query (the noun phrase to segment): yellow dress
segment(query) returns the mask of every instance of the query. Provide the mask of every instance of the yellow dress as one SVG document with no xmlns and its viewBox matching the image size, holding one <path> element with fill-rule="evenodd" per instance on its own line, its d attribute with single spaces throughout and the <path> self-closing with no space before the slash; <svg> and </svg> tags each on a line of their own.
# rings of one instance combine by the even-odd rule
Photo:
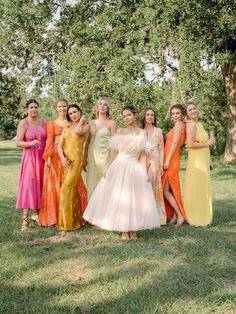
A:
<svg viewBox="0 0 236 314">
<path fill-rule="evenodd" d="M 184 190 L 184 206 L 188 223 L 195 226 L 206 226 L 212 222 L 212 201 L 210 179 L 210 154 L 209 147 L 205 147 L 203 148 L 190 148 L 188 151 L 188 159 L 185 177 Z M 196 134 L 196 140 L 200 143 L 204 143 L 209 139 L 208 135 L 200 122 L 197 122 L 196 125 L 197 129 Z M 194 123 L 193 121 L 188 123 Z"/>
<path fill-rule="evenodd" d="M 83 162 L 83 148 L 85 137 L 77 134 L 74 132 L 70 125 L 68 125 L 65 130 L 63 141 L 63 152 L 65 156 L 69 159 L 70 165 L 68 169 L 64 168 L 62 176 L 62 183 L 60 193 L 59 218 L 58 216 L 58 228 L 61 230 L 75 230 L 80 228 L 82 224 L 82 216 L 81 203 L 79 194 L 78 189 L 78 180 L 81 174 Z"/>
<path fill-rule="evenodd" d="M 96 186 L 100 180 L 108 166 L 110 155 L 110 150 L 108 145 L 108 141 L 111 136 L 110 129 L 103 127 L 97 130 L 94 125 L 91 129 L 91 137 L 88 152 L 87 162 L 86 175 L 86 179 L 88 195 L 88 200 L 90 199 L 93 192 Z"/>
</svg>

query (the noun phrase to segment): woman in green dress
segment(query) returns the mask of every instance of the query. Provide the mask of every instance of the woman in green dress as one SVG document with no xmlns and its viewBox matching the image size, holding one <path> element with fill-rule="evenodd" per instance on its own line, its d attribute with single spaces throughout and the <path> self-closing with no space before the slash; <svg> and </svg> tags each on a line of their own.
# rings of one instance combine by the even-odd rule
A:
<svg viewBox="0 0 236 314">
<path fill-rule="evenodd" d="M 110 154 L 110 150 L 108 146 L 108 141 L 111 135 L 116 134 L 117 126 L 114 120 L 112 119 L 111 106 L 109 99 L 105 97 L 101 97 L 97 102 L 94 108 L 94 112 L 96 119 L 89 122 L 90 132 L 89 138 L 87 142 L 86 149 L 87 163 L 86 172 L 86 176 L 88 195 L 88 200 L 89 200 L 97 184 L 103 175 L 107 168 L 109 162 Z"/>
</svg>

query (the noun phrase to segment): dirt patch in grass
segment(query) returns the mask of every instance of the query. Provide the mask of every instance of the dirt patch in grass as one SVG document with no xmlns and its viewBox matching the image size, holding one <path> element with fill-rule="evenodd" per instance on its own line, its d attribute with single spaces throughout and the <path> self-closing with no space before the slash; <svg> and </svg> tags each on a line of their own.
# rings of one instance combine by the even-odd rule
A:
<svg viewBox="0 0 236 314">
<path fill-rule="evenodd" d="M 19 244 L 22 245 L 35 246 L 51 244 L 70 243 L 70 242 L 77 243 L 81 247 L 90 246 L 95 244 L 99 242 L 100 238 L 98 235 L 90 236 L 78 236 L 72 233 L 64 233 L 62 234 L 58 234 L 54 236 L 52 236 L 48 238 L 37 238 L 33 240 L 20 241 Z"/>
</svg>

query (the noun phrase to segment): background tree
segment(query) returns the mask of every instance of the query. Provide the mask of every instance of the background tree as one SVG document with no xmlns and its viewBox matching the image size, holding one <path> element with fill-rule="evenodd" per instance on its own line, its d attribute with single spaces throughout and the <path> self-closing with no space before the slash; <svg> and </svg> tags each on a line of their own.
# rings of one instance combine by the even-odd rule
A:
<svg viewBox="0 0 236 314">
<path fill-rule="evenodd" d="M 227 139 L 224 157 L 228 162 L 236 159 L 235 126 L 235 88 L 234 75 L 235 53 L 233 44 L 235 39 L 235 1 L 217 0 L 190 2 L 186 0 L 174 0 L 115 1 L 109 0 L 93 1 L 89 0 L 73 1 L 28 1 L 14 0 L 10 5 L 8 1 L 1 0 L 1 25 L 2 34 L 0 38 L 2 42 L 1 51 L 7 61 L 6 65 L 15 76 L 20 85 L 27 87 L 34 78 L 35 87 L 31 92 L 34 96 L 42 98 L 44 105 L 43 110 L 49 115 L 57 98 L 65 95 L 71 101 L 81 101 L 86 114 L 90 114 L 94 101 L 100 96 L 106 95 L 112 98 L 115 116 L 119 117 L 120 110 L 123 105 L 131 102 L 140 110 L 146 106 L 153 106 L 158 112 L 159 124 L 165 131 L 169 124 L 168 115 L 169 106 L 175 102 L 185 103 L 190 97 L 196 101 L 208 130 L 215 126 L 218 132 L 217 145 L 216 149 L 219 154 L 224 148 L 227 129 Z M 154 75 L 147 76 L 147 69 L 155 68 Z M 226 102 L 228 113 L 226 118 Z M 47 103 L 50 108 L 46 108 Z"/>
</svg>

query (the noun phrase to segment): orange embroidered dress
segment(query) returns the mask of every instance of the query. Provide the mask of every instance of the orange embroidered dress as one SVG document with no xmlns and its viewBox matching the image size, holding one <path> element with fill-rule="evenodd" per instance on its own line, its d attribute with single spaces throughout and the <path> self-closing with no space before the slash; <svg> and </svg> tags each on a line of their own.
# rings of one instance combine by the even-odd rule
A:
<svg viewBox="0 0 236 314">
<path fill-rule="evenodd" d="M 45 170 L 43 187 L 42 198 L 42 207 L 39 214 L 39 219 L 42 226 L 52 226 L 58 224 L 58 215 L 59 203 L 61 180 L 61 164 L 60 159 L 58 153 L 58 146 L 59 138 L 63 131 L 63 128 L 54 121 L 47 121 L 47 141 L 45 150 L 43 155 L 43 159 L 45 159 L 47 166 Z M 78 187 L 81 200 L 82 210 L 84 211 L 87 205 L 87 191 L 82 178 L 81 175 L 79 178 Z M 47 164 L 48 157 L 51 157 L 51 163 L 50 168 Z"/>
<path fill-rule="evenodd" d="M 181 135 L 175 151 L 170 161 L 168 169 L 164 172 L 162 179 L 162 184 L 164 189 L 164 187 L 166 178 L 168 177 L 172 192 L 178 205 L 180 211 L 183 217 L 186 219 L 186 215 L 183 207 L 181 195 L 181 191 L 179 175 L 180 163 L 180 158 L 179 151 L 185 140 L 186 136 L 186 132 L 184 131 Z M 166 143 L 164 149 L 164 162 L 166 159 L 172 144 L 174 135 L 174 128 L 172 128 L 168 133 L 166 137 Z M 167 217 L 170 219 L 173 217 L 174 211 L 170 204 L 169 203 L 165 198 L 165 205 Z"/>
</svg>

